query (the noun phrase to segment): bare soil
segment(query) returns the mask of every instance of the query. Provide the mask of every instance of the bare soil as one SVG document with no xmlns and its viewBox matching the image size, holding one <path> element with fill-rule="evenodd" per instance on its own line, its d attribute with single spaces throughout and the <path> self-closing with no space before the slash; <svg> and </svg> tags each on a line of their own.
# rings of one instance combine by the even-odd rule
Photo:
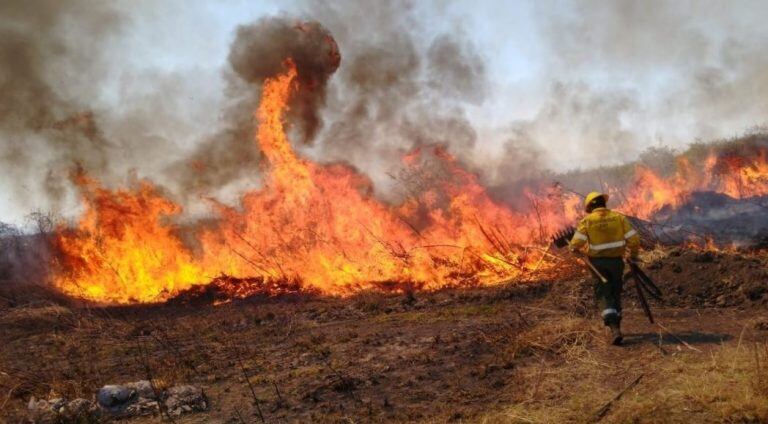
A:
<svg viewBox="0 0 768 424">
<path fill-rule="evenodd" d="M 735 349 L 755 349 L 768 343 L 768 270 L 765 253 L 712 253 L 658 250 L 646 255 L 647 270 L 666 294 L 664 304 L 651 303 L 658 324 L 649 324 L 627 289 L 624 347 L 610 346 L 593 306 L 591 282 L 583 270 L 567 281 L 514 282 L 491 288 L 455 289 L 409 295 L 370 292 L 343 299 L 296 295 L 236 301 L 221 305 L 190 303 L 124 308 L 78 308 L 34 290 L 19 292 L 19 287 L 3 286 L 0 320 L 0 414 L 8 422 L 24 422 L 29 397 L 91 397 L 101 385 L 150 378 L 167 384 L 190 383 L 204 387 L 212 406 L 210 410 L 175 419 L 182 423 L 295 422 L 588 422 L 765 422 L 768 418 L 768 401 L 730 397 L 727 390 L 712 404 L 692 391 L 705 373 L 722 373 L 724 385 L 740 381 L 711 363 Z M 673 384 L 681 387 L 680 406 L 671 407 L 645 402 Z M 768 385 L 768 367 L 760 368 L 761 351 L 755 350 L 758 365 L 742 364 L 751 374 L 744 378 L 755 379 L 754 393 L 760 393 L 763 371 Z M 637 378 L 641 379 L 619 399 L 608 402 Z M 156 422 L 159 417 L 145 417 L 130 422 Z M 151 354 L 147 362 L 139 353 L 143 349 Z"/>
</svg>

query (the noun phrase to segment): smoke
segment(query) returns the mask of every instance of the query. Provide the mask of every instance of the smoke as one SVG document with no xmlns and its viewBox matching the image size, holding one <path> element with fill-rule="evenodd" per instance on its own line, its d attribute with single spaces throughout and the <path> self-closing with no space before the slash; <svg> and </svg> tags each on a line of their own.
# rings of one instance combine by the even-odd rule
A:
<svg viewBox="0 0 768 424">
<path fill-rule="evenodd" d="M 260 154 L 254 141 L 254 113 L 263 79 L 279 71 L 287 55 L 297 63 L 302 88 L 291 104 L 291 137 L 300 153 L 324 162 L 346 161 L 372 177 L 380 196 L 391 198 L 395 182 L 388 176 L 406 152 L 422 146 L 440 144 L 507 198 L 521 182 L 547 176 L 547 168 L 557 171 L 617 164 L 635 159 L 652 145 L 681 147 L 694 140 L 727 137 L 764 122 L 768 109 L 768 31 L 761 21 L 768 9 L 764 2 L 653 2 L 640 4 L 630 1 L 530 2 L 532 51 L 518 53 L 532 66 L 531 75 L 503 86 L 498 82 L 506 66 L 478 34 L 488 26 L 495 28 L 490 38 L 504 41 L 521 35 L 509 24 L 493 24 L 498 7 L 414 2 L 303 1 L 281 5 L 289 15 L 264 17 L 238 27 L 228 22 L 211 33 L 197 29 L 214 19 L 200 5 L 176 2 L 95 3 L 83 0 L 8 0 L 0 3 L 0 159 L 3 214 L 61 208 L 75 202 L 67 171 L 77 164 L 108 185 L 121 182 L 131 168 L 163 185 L 186 206 L 200 205 L 201 194 L 229 201 L 259 181 Z M 206 54 L 189 54 L 199 46 Z"/>
<path fill-rule="evenodd" d="M 95 76 L 93 72 L 100 62 L 98 54 L 98 40 L 104 40 L 120 25 L 120 18 L 105 4 L 87 4 L 83 2 L 50 0 L 46 1 L 3 1 L 0 5 L 0 73 L 0 164 L 8 190 L 12 191 L 16 205 L 22 208 L 35 206 L 29 202 L 43 198 L 47 200 L 44 206 L 54 205 L 64 198 L 66 189 L 62 177 L 66 172 L 65 168 L 76 163 L 97 171 L 104 170 L 108 165 L 105 140 L 94 115 L 88 107 L 62 94 L 51 82 L 58 74 L 71 74 L 70 83 L 75 85 Z M 69 25 L 76 16 L 78 26 Z M 88 67 L 80 60 L 89 57 Z"/>
<path fill-rule="evenodd" d="M 751 82 L 760 87 L 761 55 L 747 47 L 752 34 L 748 29 L 724 34 L 742 14 L 719 6 L 691 19 L 689 6 L 658 2 L 648 9 L 630 2 L 602 3 L 585 1 L 570 7 L 554 7 L 554 3 L 537 3 L 532 6 L 542 49 L 538 52 L 541 67 L 529 90 L 511 94 L 502 104 L 516 103 L 524 93 L 535 98 L 536 108 L 527 119 L 511 114 L 506 124 L 486 129 L 477 114 L 482 114 L 494 82 L 487 66 L 494 58 L 461 29 L 461 21 L 445 32 L 426 27 L 423 11 L 407 1 L 382 4 L 308 4 L 306 13 L 323 22 L 337 38 L 345 62 L 329 84 L 329 100 L 324 112 L 329 125 L 320 132 L 318 146 L 304 151 L 323 161 L 349 161 L 373 177 L 378 190 L 387 192 L 387 172 L 397 164 L 403 153 L 423 145 L 442 144 L 506 199 L 537 178 L 558 179 L 549 172 L 611 166 L 635 160 L 646 150 L 662 143 L 680 147 L 695 140 L 730 136 L 764 119 L 765 97 L 745 92 Z M 752 56 L 754 63 L 742 63 Z"/>
<path fill-rule="evenodd" d="M 198 145 L 190 159 L 182 159 L 170 169 L 174 179 L 183 183 L 185 193 L 205 193 L 225 187 L 240 187 L 240 181 L 257 181 L 256 166 L 260 159 L 253 138 L 252 112 L 259 98 L 259 88 L 264 79 L 280 72 L 287 56 L 296 63 L 302 88 L 292 100 L 290 107 L 291 136 L 301 153 L 325 162 L 346 162 L 361 169 L 373 179 L 385 196 L 392 181 L 388 173 L 399 164 L 404 153 L 420 146 L 439 144 L 449 146 L 452 153 L 468 159 L 477 143 L 477 132 L 466 113 L 465 104 L 482 104 L 488 85 L 483 59 L 461 31 L 433 35 L 419 19 L 410 2 L 348 2 L 308 3 L 292 18 L 281 16 L 263 18 L 252 24 L 238 27 L 228 55 L 227 88 L 229 107 L 225 110 L 223 130 Z"/>
<path fill-rule="evenodd" d="M 624 118 L 638 107 L 632 92 L 612 91 L 596 92 L 584 83 L 567 83 L 555 82 L 551 86 L 543 104 L 533 119 L 511 123 L 513 133 L 506 147 L 508 154 L 517 153 L 509 151 L 510 144 L 525 147 L 535 146 L 545 160 L 544 164 L 556 169 L 571 169 L 611 165 L 632 160 L 637 157 L 640 143 L 637 134 L 625 127 Z"/>
<path fill-rule="evenodd" d="M 79 167 L 108 185 L 120 185 L 132 169 L 162 182 L 161 171 L 186 154 L 188 144 L 199 139 L 216 125 L 222 86 L 218 81 L 219 66 L 215 63 L 213 72 L 205 67 L 160 67 L 151 59 L 182 56 L 178 47 L 190 42 L 190 37 L 161 38 L 170 13 L 161 13 L 165 6 L 171 11 L 180 4 L 150 2 L 98 3 L 82 0 L 42 0 L 24 1 L 8 0 L 0 3 L 0 96 L 0 167 L 3 177 L 0 181 L 0 213 L 3 219 L 22 224 L 24 216 L 32 210 L 52 211 L 70 216 L 76 214 L 77 196 L 68 176 L 72 167 Z M 161 14 L 160 19 L 147 11 Z M 144 43 L 150 37 L 153 44 Z"/>
<path fill-rule="evenodd" d="M 254 24 L 240 27 L 230 50 L 229 62 L 235 72 L 248 83 L 261 85 L 266 78 L 276 75 L 281 69 L 285 60 L 290 58 L 297 67 L 300 90 L 293 96 L 290 112 L 300 120 L 291 120 L 299 123 L 302 137 L 305 141 L 311 141 L 321 126 L 318 110 L 324 103 L 326 82 L 330 76 L 338 67 L 341 59 L 338 51 L 338 47 L 331 34 L 317 22 L 291 22 L 285 18 L 264 18 Z"/>
<path fill-rule="evenodd" d="M 312 142 L 323 123 L 318 112 L 325 102 L 327 81 L 338 67 L 341 60 L 337 46 L 331 34 L 318 22 L 280 17 L 265 17 L 252 24 L 238 27 L 228 55 L 229 68 L 226 74 L 229 105 L 224 114 L 225 125 L 223 129 L 198 145 L 191 158 L 185 158 L 173 165 L 170 172 L 182 183 L 182 190 L 188 195 L 206 193 L 246 177 L 252 181 L 258 177 L 254 173 L 259 159 L 257 147 L 253 141 L 254 125 L 252 114 L 258 101 L 261 86 L 266 78 L 275 76 L 284 69 L 286 60 L 290 59 L 297 66 L 299 89 L 291 98 L 288 121 L 292 124 L 293 134 L 306 144 Z"/>
<path fill-rule="evenodd" d="M 479 136 L 467 111 L 468 107 L 480 105 L 485 99 L 488 88 L 485 59 L 459 27 L 437 33 L 426 23 L 413 3 L 408 1 L 376 2 L 345 1 L 332 3 L 310 2 L 306 5 L 304 13 L 321 21 L 334 35 L 340 47 L 343 65 L 329 83 L 329 97 L 323 112 L 326 121 L 331 123 L 319 133 L 316 147 L 303 149 L 305 153 L 325 162 L 340 161 L 349 163 L 361 169 L 374 180 L 379 195 L 390 197 L 393 182 L 387 175 L 400 163 L 402 154 L 422 146 L 440 144 L 448 147 L 449 151 L 469 164 Z"/>
<path fill-rule="evenodd" d="M 768 36 L 760 18 L 768 12 L 767 3 L 756 1 L 721 2 L 717 1 L 653 1 L 640 3 L 627 0 L 608 2 L 581 0 L 571 3 L 537 2 L 534 9 L 542 42 L 541 107 L 532 119 L 516 123 L 516 127 L 524 133 L 528 144 L 539 146 L 547 152 L 545 166 L 559 170 L 618 164 L 636 159 L 643 150 L 653 146 L 666 145 L 680 148 L 696 140 L 709 140 L 732 137 L 756 125 L 764 124 L 768 105 L 768 62 L 764 53 L 768 47 Z"/>
</svg>

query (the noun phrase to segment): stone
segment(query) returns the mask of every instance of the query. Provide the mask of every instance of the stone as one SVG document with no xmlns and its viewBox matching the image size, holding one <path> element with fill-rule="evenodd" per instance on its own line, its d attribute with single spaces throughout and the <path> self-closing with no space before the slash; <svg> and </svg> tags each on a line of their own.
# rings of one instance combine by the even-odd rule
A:
<svg viewBox="0 0 768 424">
<path fill-rule="evenodd" d="M 76 399 L 69 401 L 64 408 L 59 411 L 60 416 L 62 417 L 64 422 L 81 422 L 85 419 L 99 417 L 98 408 L 93 401 L 81 398 L 76 398 Z"/>
<path fill-rule="evenodd" d="M 93 401 L 85 399 L 79 398 L 69 401 L 64 398 L 55 398 L 48 400 L 38 400 L 33 396 L 28 403 L 29 419 L 32 423 L 41 424 L 49 424 L 68 422 L 92 422 L 98 419 L 100 415 L 98 409 Z"/>
<path fill-rule="evenodd" d="M 48 401 L 50 409 L 55 412 L 59 413 L 65 407 L 67 403 L 65 399 L 63 398 L 53 398 Z"/>
<path fill-rule="evenodd" d="M 156 397 L 155 393 L 149 380 L 141 380 L 139 381 L 125 384 L 125 387 L 135 390 L 139 397 L 150 399 L 155 399 Z"/>
<path fill-rule="evenodd" d="M 199 411 L 203 411 L 207 409 L 207 399 L 202 389 L 191 385 L 182 385 L 169 388 L 167 392 L 167 398 L 165 401 L 165 405 L 170 414 L 177 415 L 186 412 Z"/>
<path fill-rule="evenodd" d="M 138 395 L 137 391 L 131 388 L 120 385 L 105 385 L 97 392 L 97 399 L 100 406 L 107 408 L 114 408 L 125 404 L 135 399 Z"/>
<path fill-rule="evenodd" d="M 128 405 L 124 410 L 120 411 L 119 416 L 127 416 L 131 417 L 149 415 L 159 411 L 159 403 L 155 400 L 140 397 L 134 402 Z"/>
<path fill-rule="evenodd" d="M 201 388 L 189 385 L 180 385 L 171 387 L 159 393 L 159 400 L 151 384 L 147 379 L 120 385 L 116 384 L 105 385 L 98 390 L 95 401 L 79 398 L 71 400 L 64 398 L 54 398 L 47 400 L 31 397 L 27 405 L 29 412 L 29 418 L 32 423 L 47 424 L 70 422 L 94 422 L 105 419 L 138 417 L 157 413 L 160 409 L 161 400 L 169 414 L 177 416 L 181 414 L 208 410 L 208 400 Z"/>
</svg>

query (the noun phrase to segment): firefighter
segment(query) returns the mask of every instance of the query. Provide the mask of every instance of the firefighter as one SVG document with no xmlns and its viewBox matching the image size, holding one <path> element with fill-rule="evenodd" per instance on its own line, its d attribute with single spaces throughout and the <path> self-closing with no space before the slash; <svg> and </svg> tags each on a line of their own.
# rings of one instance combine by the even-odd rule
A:
<svg viewBox="0 0 768 424">
<path fill-rule="evenodd" d="M 636 231 L 625 216 L 607 208 L 608 194 L 592 192 L 585 197 L 585 209 L 587 214 L 580 222 L 570 244 L 570 249 L 575 252 L 586 248 L 587 258 L 608 282 L 604 283 L 596 276 L 595 296 L 605 325 L 611 329 L 611 342 L 615 345 L 620 345 L 623 339 L 620 326 L 622 316 L 621 299 L 623 280 L 624 263 L 623 258 L 627 250 L 632 261 L 637 259 L 640 240 Z"/>
</svg>

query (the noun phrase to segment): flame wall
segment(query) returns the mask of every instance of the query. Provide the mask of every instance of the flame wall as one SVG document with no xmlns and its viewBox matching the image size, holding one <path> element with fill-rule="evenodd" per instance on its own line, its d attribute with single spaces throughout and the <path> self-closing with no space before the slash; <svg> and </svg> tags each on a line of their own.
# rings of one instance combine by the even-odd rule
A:
<svg viewBox="0 0 768 424">
<path fill-rule="evenodd" d="M 465 171 L 447 151 L 439 147 L 417 150 L 403 158 L 403 165 L 411 179 L 409 198 L 395 206 L 377 201 L 369 178 L 342 164 L 320 165 L 297 156 L 286 135 L 285 107 L 297 89 L 297 69 L 289 59 L 282 74 L 265 81 L 260 105 L 254 116 L 258 124 L 256 141 L 267 159 L 264 188 L 245 193 L 238 208 L 215 203 L 216 224 L 195 231 L 201 252 L 194 253 L 182 243 L 172 220 L 182 210 L 145 180 L 132 189 L 109 191 L 80 172 L 73 178 L 82 191 L 86 210 L 76 229 L 59 228 L 56 242 L 61 254 L 53 284 L 66 294 L 93 301 L 111 303 L 160 302 L 191 286 L 207 284 L 216 277 L 257 278 L 265 282 L 296 281 L 323 294 L 342 295 L 385 284 L 409 284 L 430 290 L 447 286 L 492 284 L 555 265 L 544 249 L 549 233 L 577 219 L 581 198 L 555 187 L 525 191 L 531 207 L 517 211 L 491 200 L 475 175 Z M 692 191 L 714 190 L 737 198 L 768 194 L 768 166 L 765 149 L 750 157 L 709 155 L 702 170 L 680 157 L 673 175 L 662 177 L 648 168 L 638 167 L 628 188 L 608 190 L 620 204 L 618 209 L 642 218 L 650 218 L 664 206 L 678 207 Z M 244 296 L 249 292 L 233 287 L 233 295 Z"/>
</svg>

